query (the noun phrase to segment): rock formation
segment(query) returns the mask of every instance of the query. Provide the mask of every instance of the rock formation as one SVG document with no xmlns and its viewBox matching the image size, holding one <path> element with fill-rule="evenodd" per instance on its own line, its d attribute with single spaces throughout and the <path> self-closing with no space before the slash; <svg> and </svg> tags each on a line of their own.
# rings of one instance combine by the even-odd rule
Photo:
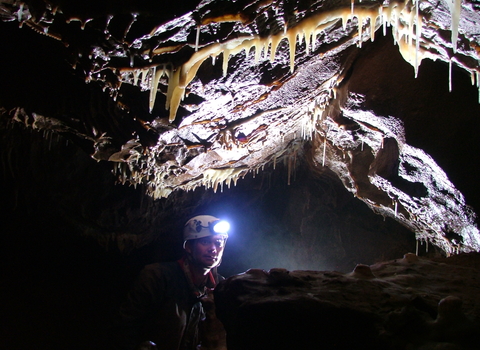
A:
<svg viewBox="0 0 480 350">
<path fill-rule="evenodd" d="M 477 252 L 448 259 L 435 260 L 420 258 L 413 254 L 406 254 L 403 258 L 370 265 L 357 265 L 352 273 L 343 273 L 328 271 L 289 271 L 285 269 L 272 269 L 268 271 L 256 269 L 231 277 L 219 285 L 215 291 L 217 314 L 226 327 L 228 349 L 388 349 L 476 349 L 480 340 L 480 311 L 476 295 L 480 289 L 478 278 L 479 256 Z"/>
</svg>

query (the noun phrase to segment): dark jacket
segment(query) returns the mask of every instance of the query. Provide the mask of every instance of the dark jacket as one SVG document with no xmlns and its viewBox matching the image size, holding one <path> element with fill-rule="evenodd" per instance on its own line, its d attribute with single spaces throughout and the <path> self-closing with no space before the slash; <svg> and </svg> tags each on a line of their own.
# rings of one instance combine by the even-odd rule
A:
<svg viewBox="0 0 480 350">
<path fill-rule="evenodd" d="M 192 285 L 184 271 L 185 267 L 181 262 L 168 262 L 148 265 L 142 270 L 131 291 L 126 302 L 121 307 L 116 329 L 116 340 L 117 348 L 133 350 L 140 343 L 144 341 L 153 341 L 157 346 L 158 350 L 194 350 L 199 343 L 198 334 L 198 325 L 204 314 L 198 290 L 192 290 Z M 212 282 L 209 282 L 208 288 L 213 288 Z M 214 276 L 215 282 L 218 282 L 218 276 Z"/>
</svg>

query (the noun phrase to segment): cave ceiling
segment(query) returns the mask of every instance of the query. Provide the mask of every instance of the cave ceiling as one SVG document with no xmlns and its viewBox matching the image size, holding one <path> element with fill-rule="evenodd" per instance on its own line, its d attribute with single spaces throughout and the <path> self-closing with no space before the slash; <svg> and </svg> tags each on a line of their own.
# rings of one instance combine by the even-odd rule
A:
<svg viewBox="0 0 480 350">
<path fill-rule="evenodd" d="M 46 138 L 61 135 L 81 144 L 96 161 L 109 162 L 120 183 L 131 185 L 143 184 L 152 198 L 166 198 L 174 191 L 187 191 L 202 187 L 221 191 L 224 186 L 233 186 L 245 176 L 282 163 L 292 172 L 300 161 L 306 163 L 312 173 L 339 179 L 347 190 L 378 214 L 395 219 L 413 231 L 418 239 L 431 242 L 449 254 L 480 250 L 480 239 L 474 211 L 434 158 L 407 138 L 412 119 L 422 119 L 422 109 L 418 104 L 409 109 L 409 96 L 428 99 L 439 83 L 434 80 L 425 89 L 409 90 L 429 62 L 441 62 L 447 67 L 448 78 L 443 80 L 448 93 L 455 94 L 454 76 L 466 76 L 478 102 L 480 35 L 480 18 L 477 1 L 358 1 L 316 0 L 160 1 L 134 1 L 0 0 L 2 46 L 9 48 L 10 56 L 3 55 L 3 81 L 29 81 L 24 90 L 9 86 L 0 99 L 3 118 L 43 132 Z M 388 65 L 398 79 L 380 87 L 379 80 Z M 410 132 L 422 140 L 421 126 Z M 480 117 L 476 106 L 470 113 Z"/>
</svg>

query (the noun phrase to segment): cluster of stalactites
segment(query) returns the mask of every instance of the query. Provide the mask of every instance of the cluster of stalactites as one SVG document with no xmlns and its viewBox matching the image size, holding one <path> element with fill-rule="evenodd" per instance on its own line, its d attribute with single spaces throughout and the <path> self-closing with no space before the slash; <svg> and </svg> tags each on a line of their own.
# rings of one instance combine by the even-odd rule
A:
<svg viewBox="0 0 480 350">
<path fill-rule="evenodd" d="M 435 58 L 420 46 L 421 33 L 423 20 L 419 10 L 420 0 L 388 1 L 383 4 L 361 4 L 357 4 L 352 0 L 350 7 L 321 12 L 302 20 L 292 28 L 285 27 L 283 32 L 263 38 L 257 35 L 234 39 L 221 43 L 217 43 L 198 49 L 201 24 L 197 26 L 195 52 L 189 60 L 179 67 L 174 68 L 173 65 L 162 65 L 144 70 L 137 71 L 131 70 L 135 86 L 139 83 L 138 76 L 142 76 L 140 87 L 145 90 L 150 90 L 149 108 L 151 112 L 156 100 L 159 81 L 163 75 L 168 79 L 168 88 L 165 108 L 170 111 L 169 120 L 174 121 L 180 102 L 184 99 L 185 89 L 195 76 L 200 65 L 208 58 L 212 58 L 213 63 L 218 55 L 223 53 L 223 74 L 227 72 L 229 56 L 234 55 L 244 50 L 248 53 L 255 47 L 255 62 L 259 61 L 263 52 L 266 57 L 270 51 L 270 60 L 274 62 L 277 48 L 285 38 L 289 44 L 290 58 L 290 71 L 294 71 L 296 45 L 297 41 L 301 44 L 305 40 L 306 53 L 315 50 L 317 35 L 341 19 L 344 30 L 348 22 L 356 18 L 358 27 L 358 46 L 361 46 L 364 39 L 363 32 L 363 26 L 369 22 L 370 28 L 370 38 L 374 40 L 374 33 L 379 25 L 383 25 L 384 32 L 387 26 L 392 26 L 395 40 L 405 60 L 414 66 L 416 76 L 421 60 L 427 57 Z M 451 37 L 453 53 L 456 52 L 462 4 L 462 0 L 446 0 L 451 16 Z M 27 7 L 20 1 L 17 13 L 17 19 L 21 24 L 26 21 L 33 25 Z M 179 46 L 158 48 L 152 54 L 159 55 L 178 50 Z M 216 19 L 220 21 L 241 20 L 241 15 L 237 18 Z M 477 82 L 480 97 L 480 86 L 477 72 Z M 50 9 L 53 14 L 57 11 Z M 83 21 L 83 28 L 87 21 Z M 73 18 L 68 21 L 77 19 Z"/>
<path fill-rule="evenodd" d="M 325 89 L 317 95 L 311 104 L 306 107 L 306 111 L 303 114 L 303 118 L 301 118 L 301 135 L 304 140 L 313 140 L 315 133 L 317 130 L 317 123 L 326 118 L 325 111 L 331 100 L 337 98 L 337 87 L 341 80 L 337 74 L 328 81 L 324 83 Z"/>
<path fill-rule="evenodd" d="M 319 13 L 302 20 L 296 26 L 289 28 L 285 27 L 284 31 L 267 37 L 254 36 L 236 38 L 220 43 L 215 43 L 199 49 L 196 46 L 196 51 L 186 63 L 176 68 L 164 65 L 150 69 L 148 83 L 148 88 L 150 92 L 150 112 L 153 108 L 158 88 L 159 79 L 163 76 L 168 77 L 168 86 L 166 102 L 166 109 L 170 111 L 169 118 L 171 123 L 175 119 L 176 113 L 180 103 L 184 98 L 186 86 L 194 79 L 200 66 L 206 59 L 211 58 L 214 63 L 216 57 L 223 52 L 223 75 L 227 73 L 229 57 L 245 50 L 248 56 L 252 48 L 255 48 L 255 64 L 259 61 L 263 52 L 266 60 L 269 52 L 271 62 L 274 62 L 277 49 L 280 43 L 285 39 L 289 43 L 290 61 L 290 71 L 294 70 L 296 46 L 298 41 L 300 44 L 305 40 L 306 53 L 316 50 L 317 35 L 341 19 L 345 31 L 348 22 L 356 18 L 358 25 L 358 46 L 361 46 L 364 39 L 363 26 L 368 23 L 370 24 L 370 37 L 373 41 L 377 25 L 383 25 L 384 31 L 388 25 L 393 28 L 396 43 L 398 43 L 400 50 L 405 59 L 414 66 L 416 71 L 420 62 L 423 57 L 420 45 L 422 18 L 419 14 L 417 3 L 391 2 L 387 5 L 353 6 Z M 148 70 L 142 72 L 144 86 Z M 138 79 L 134 82 L 138 84 Z"/>
<path fill-rule="evenodd" d="M 226 168 L 218 169 L 208 168 L 202 172 L 202 177 L 198 180 L 194 180 L 176 187 L 185 191 L 194 191 L 198 186 L 203 186 L 207 189 L 212 189 L 216 193 L 220 187 L 220 192 L 223 192 L 224 183 L 229 189 L 233 183 L 235 187 L 239 178 L 244 176 L 250 171 L 245 168 Z M 155 176 L 155 180 L 151 181 L 147 191 L 149 195 L 156 199 L 161 198 L 167 198 L 173 190 L 172 188 L 162 183 L 158 176 Z"/>
<path fill-rule="evenodd" d="M 220 185 L 222 192 L 223 190 L 223 184 L 225 183 L 229 189 L 230 188 L 232 181 L 235 186 L 239 177 L 245 175 L 246 171 L 244 168 L 226 168 L 222 169 L 208 169 L 203 172 L 203 182 L 206 188 L 213 188 L 215 193 Z"/>
<path fill-rule="evenodd" d="M 196 43 L 195 52 L 188 61 L 179 67 L 175 68 L 170 64 L 164 64 L 142 70 L 125 71 L 135 85 L 139 85 L 143 90 L 150 90 L 149 109 L 153 109 L 160 79 L 165 78 L 168 82 L 165 108 L 170 110 L 170 121 L 173 121 L 180 103 L 184 97 L 186 87 L 194 78 L 200 66 L 206 59 L 211 58 L 213 63 L 218 55 L 223 53 L 223 74 L 226 75 L 229 57 L 239 53 L 244 50 L 248 54 L 255 47 L 255 64 L 259 61 L 263 52 L 264 58 L 274 62 L 277 49 L 280 44 L 285 38 L 289 44 L 290 56 L 290 69 L 293 73 L 297 40 L 301 44 L 304 39 L 307 54 L 315 49 L 317 35 L 341 19 L 345 31 L 348 22 L 356 18 L 358 27 L 358 46 L 362 45 L 364 38 L 362 33 L 364 24 L 370 24 L 370 37 L 373 41 L 376 28 L 383 26 L 384 33 L 387 26 L 391 26 L 394 34 L 394 39 L 406 61 L 414 66 L 416 75 L 420 61 L 428 55 L 428 51 L 421 49 L 420 43 L 422 24 L 422 18 L 419 12 L 419 0 L 413 0 L 413 2 L 396 2 L 392 1 L 387 5 L 355 6 L 353 2 L 351 7 L 322 12 L 305 19 L 298 23 L 295 27 L 285 28 L 283 32 L 267 37 L 252 36 L 233 39 L 222 43 L 215 43 L 199 49 Z M 335 95 L 334 85 L 326 101 L 314 100 L 314 106 L 306 114 L 301 127 L 303 139 L 312 139 L 316 124 L 323 115 L 331 94 Z M 227 182 L 233 178 L 237 180 L 239 173 L 231 174 L 228 169 L 211 169 L 204 174 L 204 181 L 203 185 L 217 189 L 219 183 Z M 449 0 L 450 8 L 452 15 L 452 39 L 455 43 L 458 36 L 458 25 L 461 6 L 461 0 Z M 473 80 L 480 86 L 479 74 L 472 74 Z M 153 197 L 165 197 L 166 193 L 156 193 Z M 197 27 L 197 44 L 200 31 L 200 27 Z"/>
</svg>

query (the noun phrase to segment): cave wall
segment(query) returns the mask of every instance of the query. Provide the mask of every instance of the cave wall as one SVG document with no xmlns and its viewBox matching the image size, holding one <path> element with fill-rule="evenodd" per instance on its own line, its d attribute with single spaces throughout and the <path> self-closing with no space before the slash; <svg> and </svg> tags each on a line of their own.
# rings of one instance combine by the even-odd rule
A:
<svg viewBox="0 0 480 350">
<path fill-rule="evenodd" d="M 453 65 L 451 76 L 451 91 L 449 91 L 449 67 L 446 62 L 423 59 L 416 78 L 414 68 L 403 59 L 390 36 L 378 35 L 375 41 L 367 43 L 353 66 L 351 76 L 348 80 L 348 91 L 365 96 L 364 109 L 373 111 L 376 115 L 393 116 L 402 120 L 406 131 L 406 142 L 412 146 L 422 149 L 434 158 L 437 163 L 447 174 L 452 183 L 464 194 L 467 204 L 471 206 L 478 212 L 480 205 L 480 197 L 479 174 L 472 170 L 480 164 L 480 148 L 475 131 L 480 127 L 480 108 L 478 88 L 473 84 L 469 73 Z"/>
</svg>

